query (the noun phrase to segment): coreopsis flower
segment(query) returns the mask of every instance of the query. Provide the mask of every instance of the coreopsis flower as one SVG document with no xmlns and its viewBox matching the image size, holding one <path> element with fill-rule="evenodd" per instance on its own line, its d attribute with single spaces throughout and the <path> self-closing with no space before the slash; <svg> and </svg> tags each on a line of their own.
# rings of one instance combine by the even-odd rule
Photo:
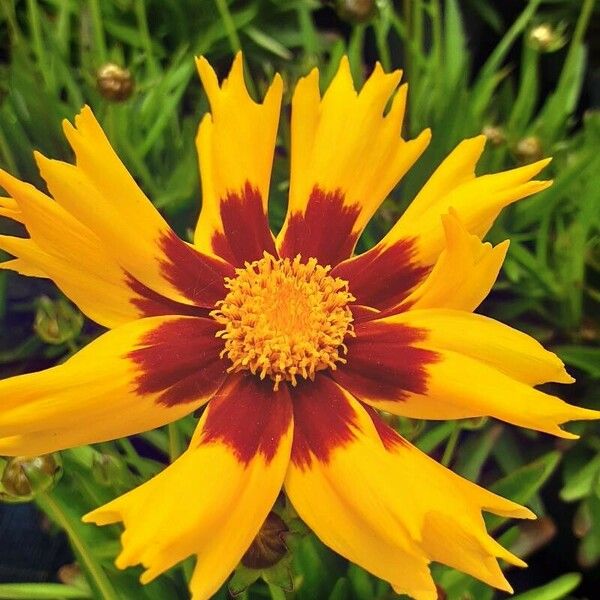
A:
<svg viewBox="0 0 600 600">
<path fill-rule="evenodd" d="M 461 142 L 440 165 L 390 232 L 372 250 L 352 257 L 358 238 L 374 212 L 428 145 L 429 130 L 410 141 L 400 137 L 407 90 L 397 71 L 386 75 L 378 65 L 359 93 L 355 91 L 346 58 L 322 98 L 317 69 L 299 81 L 293 94 L 290 185 L 287 218 L 277 237 L 268 228 L 267 205 L 282 93 L 282 79 L 276 75 L 261 104 L 249 98 L 239 55 L 222 85 L 203 57 L 196 63 L 212 109 L 201 121 L 197 137 L 203 200 L 193 245 L 178 238 L 119 161 L 89 107 L 63 128 L 76 156 L 75 165 L 35 155 L 52 198 L 2 171 L 0 183 L 12 197 L 1 200 L 1 213 L 25 225 L 30 238 L 1 237 L 0 247 L 15 257 L 1 266 L 27 275 L 50 278 L 89 318 L 110 329 L 61 366 L 1 381 L 0 455 L 34 455 L 134 434 L 163 425 L 206 406 L 187 451 L 153 479 L 84 517 L 89 523 L 124 523 L 119 568 L 142 563 L 146 583 L 192 554 L 198 558 L 190 586 L 194 600 L 211 597 L 249 548 L 283 487 L 294 509 L 327 546 L 418 600 L 438 598 L 428 565 L 433 561 L 450 565 L 505 591 L 510 589 L 496 558 L 521 566 L 525 564 L 487 535 L 481 510 L 508 517 L 533 518 L 531 511 L 453 474 L 398 435 L 378 414 L 380 410 L 419 419 L 457 419 L 487 415 L 517 425 L 567 438 L 577 437 L 559 427 L 570 419 L 597 419 L 600 413 L 570 405 L 533 387 L 544 382 L 572 382 L 559 359 L 525 334 L 473 312 L 488 293 L 500 269 L 509 242 L 494 247 L 481 241 L 502 208 L 550 185 L 531 179 L 547 165 L 546 160 L 497 174 L 476 176 L 473 170 L 485 144 L 483 135 Z"/>
</svg>

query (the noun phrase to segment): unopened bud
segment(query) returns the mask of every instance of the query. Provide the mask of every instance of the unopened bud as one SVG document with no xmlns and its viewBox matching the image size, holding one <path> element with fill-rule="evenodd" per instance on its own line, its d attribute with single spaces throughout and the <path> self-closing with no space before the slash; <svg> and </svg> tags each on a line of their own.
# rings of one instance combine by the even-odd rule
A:
<svg viewBox="0 0 600 600">
<path fill-rule="evenodd" d="M 58 454 L 50 454 L 34 457 L 13 457 L 7 460 L 0 482 L 3 488 L 0 492 L 0 499 L 6 502 L 26 502 L 34 498 L 37 494 L 49 490 L 60 478 L 62 474 L 62 465 Z"/>
<path fill-rule="evenodd" d="M 104 98 L 114 102 L 121 102 L 126 100 L 132 95 L 134 88 L 134 80 L 132 75 L 129 70 L 112 63 L 109 63 L 102 66 L 97 72 L 96 76 L 98 89 Z"/>
<path fill-rule="evenodd" d="M 80 334 L 84 321 L 82 314 L 72 307 L 66 300 L 62 299 L 54 301 L 47 297 L 43 296 L 38 299 L 34 324 L 34 328 L 37 334 L 44 342 L 55 345 L 59 345 L 76 338 Z"/>
<path fill-rule="evenodd" d="M 355 24 L 367 23 L 375 16 L 377 9 L 377 5 L 375 0 L 336 0 L 336 10 L 340 18 L 350 23 Z"/>
<path fill-rule="evenodd" d="M 505 134 L 502 128 L 497 126 L 487 125 L 483 127 L 482 133 L 493 146 L 499 146 L 503 144 L 506 140 Z"/>
<path fill-rule="evenodd" d="M 280 516 L 273 512 L 270 512 L 251 545 L 240 561 L 247 568 L 259 570 L 271 567 L 280 561 L 287 554 L 287 548 L 285 542 L 285 537 L 289 530 L 286 524 Z"/>
<path fill-rule="evenodd" d="M 539 52 L 553 52 L 561 48 L 566 42 L 566 38 L 564 34 L 565 26 L 561 25 L 554 27 L 551 24 L 543 23 L 536 26 L 529 31 L 528 42 L 533 48 Z"/>
<path fill-rule="evenodd" d="M 528 137 L 521 139 L 516 146 L 516 154 L 519 160 L 523 163 L 529 163 L 541 159 L 543 155 L 543 150 L 539 138 L 532 136 L 528 136 Z"/>
<path fill-rule="evenodd" d="M 80 568 L 75 562 L 71 564 L 67 564 L 60 567 L 57 574 L 60 582 L 69 585 L 76 586 L 79 584 L 84 583 L 84 578 Z"/>
</svg>

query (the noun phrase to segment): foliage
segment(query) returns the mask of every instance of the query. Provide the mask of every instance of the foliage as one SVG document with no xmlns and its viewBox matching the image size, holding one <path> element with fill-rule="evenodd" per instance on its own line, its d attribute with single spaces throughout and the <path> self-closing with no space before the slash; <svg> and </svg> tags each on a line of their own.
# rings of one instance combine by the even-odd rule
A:
<svg viewBox="0 0 600 600">
<path fill-rule="evenodd" d="M 133 176 L 183 236 L 188 234 L 200 204 L 194 131 L 208 104 L 194 75 L 193 55 L 204 54 L 225 73 L 233 52 L 243 47 L 251 90 L 260 97 L 274 71 L 283 72 L 287 102 L 295 80 L 316 64 L 321 70 L 323 87 L 331 79 L 342 54 L 348 53 L 357 86 L 363 81 L 375 55 L 386 69 L 403 65 L 410 88 L 406 131 L 413 135 L 429 125 L 433 131 L 433 144 L 360 239 L 360 250 L 370 247 L 390 225 L 443 156 L 462 138 L 484 132 L 490 140 L 480 167 L 482 172 L 510 167 L 548 155 L 555 157 L 547 172 L 556 181 L 550 189 L 504 212 L 489 239 L 513 239 L 498 286 L 482 310 L 534 335 L 559 354 L 578 378 L 577 384 L 559 392 L 578 405 L 599 406 L 592 393 L 600 377 L 600 192 L 593 176 L 600 171 L 600 112 L 578 113 L 588 61 L 587 28 L 594 15 L 594 0 L 580 2 L 531 0 L 519 3 L 522 12 L 509 22 L 493 4 L 480 0 L 416 0 L 395 5 L 389 0 L 378 0 L 376 11 L 344 23 L 316 0 L 182 1 L 134 0 L 4 0 L 0 6 L 0 52 L 5 52 L 0 72 L 0 164 L 14 174 L 42 186 L 31 156 L 34 148 L 56 158 L 70 157 L 59 126 L 62 119 L 72 117 L 85 102 L 91 105 Z M 600 431 L 597 426 L 574 426 L 582 440 L 565 443 L 484 420 L 437 424 L 397 420 L 394 424 L 415 443 L 463 475 L 531 507 L 544 518 L 536 525 L 510 525 L 497 518 L 488 524 L 509 548 L 531 559 L 531 575 L 513 576 L 520 600 L 553 600 L 576 594 L 581 575 L 546 572 L 534 553 L 542 547 L 559 556 L 578 539 L 577 561 L 568 568 L 586 570 L 600 562 Z M 195 422 L 191 419 L 127 440 L 62 452 L 63 478 L 52 490 L 39 490 L 34 500 L 56 528 L 66 534 L 81 572 L 64 583 L 1 584 L 0 598 L 120 598 L 184 598 L 192 564 L 187 562 L 143 589 L 137 583 L 138 570 L 119 572 L 111 565 L 118 550 L 118 527 L 96 528 L 79 523 L 81 514 L 147 479 L 180 454 Z M 10 375 L 61 362 L 99 332 L 91 323 L 82 328 L 77 315 L 51 286 L 0 273 L 0 375 Z M 240 598 L 364 600 L 395 597 L 388 586 L 328 551 L 314 536 L 306 535 L 292 546 L 295 593 L 286 592 L 276 573 L 241 592 Z M 130 99 L 112 103 L 97 88 L 96 71 L 108 62 L 127 67 L 135 80 Z M 451 599 L 492 600 L 494 592 L 465 575 L 436 566 L 436 579 Z M 283 118 L 276 164 L 271 217 L 275 228 L 282 224 L 287 186 L 289 131 Z M 481 65 L 474 66 L 465 16 L 498 41 Z M 547 64 L 559 71 L 550 93 L 545 93 Z M 216 598 L 227 598 L 225 587 Z"/>
</svg>

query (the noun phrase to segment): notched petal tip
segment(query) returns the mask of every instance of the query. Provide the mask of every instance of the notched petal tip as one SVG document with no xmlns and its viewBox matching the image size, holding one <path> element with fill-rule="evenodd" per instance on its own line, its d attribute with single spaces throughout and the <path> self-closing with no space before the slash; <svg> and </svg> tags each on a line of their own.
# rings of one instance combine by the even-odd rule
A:
<svg viewBox="0 0 600 600">
<path fill-rule="evenodd" d="M 196 59 L 196 66 L 199 77 L 212 108 L 220 89 L 217 76 L 213 68 L 203 55 Z"/>
</svg>

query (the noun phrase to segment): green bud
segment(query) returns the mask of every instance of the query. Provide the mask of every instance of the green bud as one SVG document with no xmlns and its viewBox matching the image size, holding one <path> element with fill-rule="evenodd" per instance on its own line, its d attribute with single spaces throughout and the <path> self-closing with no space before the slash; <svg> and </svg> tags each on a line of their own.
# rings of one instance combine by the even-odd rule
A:
<svg viewBox="0 0 600 600">
<path fill-rule="evenodd" d="M 37 494 L 48 491 L 62 477 L 62 465 L 59 454 L 49 454 L 35 457 L 12 457 L 7 460 L 0 481 L 2 488 L 0 492 L 0 500 L 12 503 L 27 502 L 34 498 Z"/>
<path fill-rule="evenodd" d="M 45 296 L 41 296 L 37 302 L 37 309 L 34 324 L 34 328 L 38 336 L 46 343 L 56 345 L 60 345 L 77 338 L 82 329 L 84 321 L 83 315 L 73 308 L 71 304 L 64 299 L 52 300 Z"/>
<path fill-rule="evenodd" d="M 566 28 L 565 24 L 561 24 L 554 26 L 548 23 L 541 23 L 531 29 L 528 36 L 528 42 L 530 46 L 539 52 L 548 53 L 553 52 L 563 47 L 566 42 L 565 30 Z"/>
</svg>

